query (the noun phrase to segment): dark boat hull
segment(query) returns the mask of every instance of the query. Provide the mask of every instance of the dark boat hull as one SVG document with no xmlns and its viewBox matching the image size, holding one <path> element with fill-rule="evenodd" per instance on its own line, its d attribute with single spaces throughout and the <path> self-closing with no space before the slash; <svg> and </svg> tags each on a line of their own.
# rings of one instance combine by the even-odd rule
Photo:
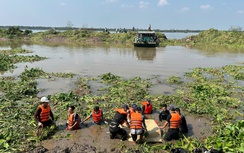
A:
<svg viewBox="0 0 244 153">
<path fill-rule="evenodd" d="M 158 43 L 134 43 L 134 47 L 157 47 L 158 45 Z"/>
</svg>

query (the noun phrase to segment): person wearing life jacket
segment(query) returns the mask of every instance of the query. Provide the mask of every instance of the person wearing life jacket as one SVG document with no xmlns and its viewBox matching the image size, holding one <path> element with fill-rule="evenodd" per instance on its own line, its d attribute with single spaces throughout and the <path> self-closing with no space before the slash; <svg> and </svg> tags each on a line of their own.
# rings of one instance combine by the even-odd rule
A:
<svg viewBox="0 0 244 153">
<path fill-rule="evenodd" d="M 180 129 L 180 133 L 187 133 L 188 131 L 187 123 L 184 115 L 182 115 L 179 108 L 175 108 L 175 112 L 179 114 L 181 116 Z"/>
<path fill-rule="evenodd" d="M 136 104 L 132 104 L 130 108 L 129 106 L 129 112 L 127 117 L 128 121 L 129 122 L 130 122 L 131 116 L 134 112 L 135 113 L 136 108 L 137 110 L 137 105 Z"/>
<path fill-rule="evenodd" d="M 34 115 L 34 118 L 37 123 L 38 127 L 42 126 L 44 127 L 52 125 L 50 124 L 55 124 L 54 120 L 54 116 L 48 103 L 49 103 L 49 101 L 47 97 L 42 97 L 40 101 L 41 103 L 37 108 Z M 50 118 L 51 116 L 51 120 Z"/>
<path fill-rule="evenodd" d="M 67 124 L 66 130 L 75 130 L 80 129 L 80 124 L 81 120 L 80 116 L 76 113 L 74 111 L 75 107 L 74 106 L 70 106 L 68 109 L 68 118 L 67 122 L 66 126 Z"/>
<path fill-rule="evenodd" d="M 95 106 L 90 115 L 81 122 L 82 124 L 89 119 L 92 118 L 93 122 L 98 125 L 101 125 L 103 122 L 103 113 L 101 109 L 100 110 L 99 106 Z"/>
<path fill-rule="evenodd" d="M 123 104 L 122 108 L 116 108 L 115 111 L 116 111 L 113 119 L 109 126 L 110 135 L 110 139 L 115 139 L 117 135 L 121 136 L 121 140 L 123 141 L 127 139 L 127 132 L 123 129 L 118 126 L 121 124 L 123 126 L 124 121 L 126 123 L 127 127 L 130 127 L 128 122 L 127 120 L 127 116 L 129 112 L 129 108 L 128 105 L 124 104 Z"/>
<path fill-rule="evenodd" d="M 147 101 L 140 103 L 143 105 L 142 108 L 142 114 L 152 114 L 153 108 L 152 103 L 150 99 L 147 99 Z"/>
<path fill-rule="evenodd" d="M 181 119 L 181 116 L 177 113 L 175 112 L 175 108 L 172 106 L 169 107 L 170 115 L 169 114 L 164 125 L 159 128 L 164 129 L 169 123 L 169 128 L 166 134 L 165 135 L 164 140 L 166 141 L 170 141 L 174 139 L 176 139 L 176 141 L 179 137 L 179 131 Z"/>
<path fill-rule="evenodd" d="M 148 131 L 147 130 L 144 117 L 141 113 L 141 107 L 137 107 L 135 110 L 135 113 L 131 114 L 131 120 L 130 124 L 131 134 L 133 140 L 133 144 L 136 144 L 137 137 L 139 134 L 139 141 L 142 142 L 144 131 L 144 130 Z"/>
</svg>

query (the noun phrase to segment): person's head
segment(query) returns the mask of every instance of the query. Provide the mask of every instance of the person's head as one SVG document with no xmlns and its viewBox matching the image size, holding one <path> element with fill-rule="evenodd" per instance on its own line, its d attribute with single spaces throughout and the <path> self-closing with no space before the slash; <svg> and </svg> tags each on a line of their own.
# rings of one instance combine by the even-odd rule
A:
<svg viewBox="0 0 244 153">
<path fill-rule="evenodd" d="M 94 110 L 95 114 L 98 114 L 99 110 L 99 106 L 95 106 L 93 110 Z"/>
<path fill-rule="evenodd" d="M 139 107 L 136 107 L 135 111 L 137 112 L 141 112 L 141 107 L 137 106 Z"/>
<path fill-rule="evenodd" d="M 169 109 L 170 113 L 174 113 L 175 111 L 175 110 L 174 106 L 170 106 Z"/>
<path fill-rule="evenodd" d="M 42 97 L 40 101 L 43 106 L 43 107 L 47 107 L 47 106 L 49 102 L 48 98 L 46 97 Z"/>
<path fill-rule="evenodd" d="M 70 114 L 74 113 L 74 111 L 75 107 L 73 106 L 69 106 L 68 111 Z"/>
<path fill-rule="evenodd" d="M 131 108 L 132 107 L 135 111 L 137 107 L 137 105 L 136 104 L 132 104 Z"/>
<path fill-rule="evenodd" d="M 128 112 L 126 111 L 130 109 L 129 108 L 128 105 L 124 104 L 123 103 L 122 107 L 124 110 L 124 111 Z"/>
<path fill-rule="evenodd" d="M 175 112 L 179 114 L 181 114 L 180 111 L 180 109 L 179 108 L 175 108 Z"/>
<path fill-rule="evenodd" d="M 163 111 L 167 110 L 167 104 L 162 104 L 162 109 Z"/>
<path fill-rule="evenodd" d="M 151 99 L 148 98 L 147 101 L 149 106 L 151 103 Z"/>
</svg>

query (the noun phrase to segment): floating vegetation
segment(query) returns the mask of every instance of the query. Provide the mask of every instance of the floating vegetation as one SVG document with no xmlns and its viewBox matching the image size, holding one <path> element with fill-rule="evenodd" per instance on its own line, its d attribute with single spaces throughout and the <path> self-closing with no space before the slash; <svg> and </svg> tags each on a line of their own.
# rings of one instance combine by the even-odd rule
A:
<svg viewBox="0 0 244 153">
<path fill-rule="evenodd" d="M 203 140 L 199 140 L 189 137 L 183 137 L 175 143 L 166 143 L 158 145 L 150 145 L 145 143 L 137 146 L 133 150 L 129 149 L 126 151 L 131 152 L 137 150 L 143 152 L 156 152 L 162 150 L 169 150 L 177 147 L 181 147 L 188 151 L 191 151 L 200 147 L 210 148 L 221 149 L 225 152 L 243 152 L 244 124 L 243 117 L 243 87 L 239 85 L 243 77 L 235 77 L 236 72 L 243 73 L 244 66 L 232 65 L 219 68 L 196 68 L 189 72 L 185 73 L 185 77 L 170 77 L 167 81 L 176 87 L 177 93 L 169 95 L 158 94 L 150 95 L 148 89 L 153 86 L 149 79 L 144 80 L 139 77 L 135 77 L 130 79 L 125 79 L 110 73 L 104 74 L 95 78 L 83 77 L 78 79 L 76 83 L 77 87 L 72 91 L 64 93 L 59 93 L 48 96 L 56 120 L 65 120 L 67 116 L 65 112 L 68 106 L 73 105 L 76 107 L 76 112 L 82 116 L 87 116 L 95 105 L 100 106 L 104 111 L 104 117 L 109 120 L 113 118 L 113 112 L 115 107 L 120 107 L 124 102 L 130 105 L 134 103 L 140 105 L 141 101 L 151 97 L 155 108 L 160 108 L 160 104 L 164 103 L 169 104 L 174 104 L 190 113 L 212 118 L 213 123 L 214 135 Z M 53 77 L 54 73 L 48 73 L 38 68 L 26 68 L 19 76 L 20 79 L 4 77 L 0 79 L 1 104 L 0 123 L 0 152 L 21 152 L 26 151 L 33 147 L 37 142 L 50 137 L 55 130 L 53 127 L 49 129 L 40 137 L 36 137 L 34 133 L 36 126 L 33 116 L 35 110 L 38 105 L 39 99 L 36 99 L 38 92 L 36 78 L 48 78 Z M 92 81 L 99 82 L 105 86 L 99 88 L 100 94 L 96 95 L 91 93 L 91 85 Z M 67 76 L 56 73 L 55 77 Z M 127 146 L 122 146 L 125 151 Z"/>
<path fill-rule="evenodd" d="M 25 49 L 19 48 L 13 48 L 15 49 L 7 50 L 0 50 L 0 53 L 5 54 L 11 55 L 14 54 L 24 54 L 31 53 L 33 52 Z"/>
<path fill-rule="evenodd" d="M 50 79 L 52 77 L 66 78 L 70 78 L 74 77 L 75 74 L 71 73 L 48 73 L 43 71 L 42 69 L 38 68 L 29 68 L 31 69 L 26 68 L 25 69 L 19 76 L 22 80 L 34 79 L 39 78 L 43 78 Z"/>
<path fill-rule="evenodd" d="M 14 66 L 14 64 L 22 62 L 31 62 L 43 60 L 48 58 L 45 57 L 41 57 L 37 55 L 25 55 L 27 56 L 21 55 L 17 55 L 17 53 L 28 53 L 32 52 L 24 49 L 18 48 L 16 48 L 16 49 L 0 51 L 0 71 L 5 71 L 16 68 L 16 66 Z"/>
</svg>

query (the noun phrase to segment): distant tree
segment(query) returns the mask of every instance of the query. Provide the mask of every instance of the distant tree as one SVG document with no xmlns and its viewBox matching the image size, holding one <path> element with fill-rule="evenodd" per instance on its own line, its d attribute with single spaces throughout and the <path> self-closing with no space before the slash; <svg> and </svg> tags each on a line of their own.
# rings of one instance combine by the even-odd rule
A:
<svg viewBox="0 0 244 153">
<path fill-rule="evenodd" d="M 19 29 L 21 28 L 17 27 L 9 27 L 7 31 L 7 34 L 10 35 L 18 35 L 22 33 L 23 31 Z"/>
<path fill-rule="evenodd" d="M 27 28 L 24 32 L 25 35 L 28 35 L 32 33 L 32 30 L 29 30 Z"/>
<path fill-rule="evenodd" d="M 243 28 L 239 26 L 230 26 L 232 27 L 228 30 L 233 31 L 242 31 Z"/>
<path fill-rule="evenodd" d="M 68 20 L 67 25 L 68 28 L 72 28 L 73 26 L 73 24 L 70 20 L 69 22 Z"/>
</svg>

